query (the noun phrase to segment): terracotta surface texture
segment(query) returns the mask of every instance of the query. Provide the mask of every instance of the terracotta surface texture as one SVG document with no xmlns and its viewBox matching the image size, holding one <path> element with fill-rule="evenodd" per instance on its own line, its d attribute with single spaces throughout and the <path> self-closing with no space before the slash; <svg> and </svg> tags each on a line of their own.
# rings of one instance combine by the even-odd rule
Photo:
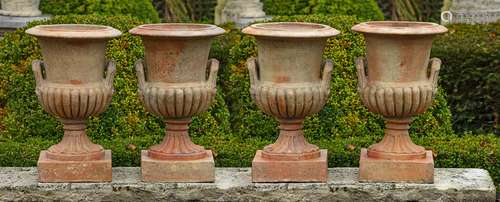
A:
<svg viewBox="0 0 500 202">
<path fill-rule="evenodd" d="M 111 150 L 105 150 L 103 158 L 96 160 L 78 161 L 80 160 L 56 160 L 49 158 L 47 150 L 43 150 L 39 156 L 38 165 L 38 176 L 39 182 L 112 182 L 112 171 Z"/>
<path fill-rule="evenodd" d="M 252 162 L 252 181 L 255 182 L 326 182 L 328 178 L 327 150 L 320 150 L 320 157 L 308 160 L 292 160 L 278 161 L 264 157 L 262 150 L 258 150 Z"/>
<path fill-rule="evenodd" d="M 183 170 L 183 172 L 198 172 L 198 168 L 205 172 L 214 172 L 208 162 L 199 164 L 200 160 L 214 158 L 203 147 L 192 143 L 188 133 L 188 126 L 191 122 L 191 117 L 206 111 L 210 106 L 216 94 L 216 80 L 219 64 L 217 60 L 208 58 L 212 40 L 215 36 L 223 34 L 225 31 L 217 26 L 201 24 L 165 23 L 167 24 L 153 24 L 141 25 L 129 31 L 133 34 L 141 36 L 145 47 L 145 59 L 137 61 L 136 70 L 139 81 L 139 95 L 146 109 L 153 114 L 164 117 L 166 125 L 166 134 L 161 144 L 151 146 L 146 154 L 147 165 L 143 154 L 143 166 L 149 166 L 142 170 L 144 179 L 150 181 L 173 181 L 181 182 L 186 181 L 201 181 L 213 180 L 213 173 L 211 178 L 201 173 L 197 180 L 196 173 L 174 175 L 170 177 L 164 177 L 169 173 L 152 173 L 173 170 Z M 169 165 L 164 168 L 157 168 L 163 165 Z"/>
<path fill-rule="evenodd" d="M 42 14 L 40 10 L 39 9 L 40 0 L 0 0 L 1 5 L 0 14 L 0 15 L 13 16 L 38 16 Z"/>
<path fill-rule="evenodd" d="M 204 158 L 193 160 L 159 160 L 149 157 L 148 151 L 144 150 L 141 153 L 141 165 L 142 181 L 147 182 L 213 182 L 215 179 L 215 165 L 212 152 L 209 150 L 205 150 L 205 154 Z"/>
<path fill-rule="evenodd" d="M 268 164 L 265 169 L 257 169 L 253 171 L 257 181 L 266 181 L 264 177 L 269 177 L 269 181 L 279 181 L 277 177 L 282 175 L 274 176 L 268 175 L 270 171 L 268 166 L 277 165 L 271 161 L 296 161 L 297 165 L 292 163 L 287 164 L 290 170 L 300 169 L 305 161 L 317 161 L 321 156 L 320 149 L 316 146 L 307 142 L 302 130 L 305 117 L 319 112 L 327 101 L 330 89 L 330 82 L 333 65 L 331 61 L 322 61 L 322 53 L 328 38 L 339 34 L 337 30 L 325 25 L 309 23 L 300 23 L 287 22 L 283 23 L 269 23 L 255 24 L 243 29 L 243 33 L 257 37 L 258 57 L 249 59 L 247 63 L 250 74 L 251 86 L 250 91 L 253 99 L 259 108 L 267 114 L 277 118 L 280 131 L 277 141 L 273 144 L 267 146 L 254 158 L 270 160 L 262 163 L 254 163 L 254 165 Z M 294 175 L 281 179 L 285 181 L 307 181 L 309 180 L 302 177 L 306 176 L 303 172 L 304 176 Z M 313 177 L 308 181 L 323 181 L 327 179 Z"/>
<path fill-rule="evenodd" d="M 426 151 L 425 158 L 421 158 L 408 160 L 394 160 L 369 158 L 366 149 L 361 149 L 359 179 L 362 182 L 395 182 L 418 183 L 434 183 L 434 167 L 432 151 Z"/>
<path fill-rule="evenodd" d="M 368 169 L 362 169 L 360 175 L 375 181 L 433 182 L 428 178 L 432 176 L 433 170 L 428 166 L 432 166 L 432 157 L 428 158 L 428 151 L 412 142 L 408 132 L 412 117 L 423 113 L 431 106 L 433 98 L 437 90 L 438 75 L 441 64 L 440 60 L 436 58 L 429 59 L 433 38 L 437 35 L 448 31 L 445 27 L 432 23 L 393 21 L 363 23 L 356 25 L 352 29 L 365 35 L 367 46 L 367 58 L 358 58 L 356 62 L 358 78 L 358 91 L 362 101 L 369 111 L 382 115 L 385 120 L 385 135 L 382 141 L 369 147 L 365 157 L 361 156 L 361 160 Z M 403 169 L 419 161 L 424 161 L 422 169 L 418 172 L 413 169 Z M 394 173 L 390 171 L 404 172 L 402 173 Z M 398 170 L 394 165 L 400 165 Z"/>
<path fill-rule="evenodd" d="M 60 182 L 66 180 L 74 182 L 79 181 L 96 181 L 100 179 L 104 181 L 111 180 L 105 176 L 111 176 L 111 157 L 106 157 L 105 151 L 102 146 L 92 143 L 85 133 L 85 120 L 90 116 L 97 115 L 105 110 L 111 101 L 113 90 L 113 80 L 115 72 L 115 66 L 114 62 L 106 60 L 105 55 L 106 44 L 108 40 L 122 34 L 117 30 L 107 26 L 91 25 L 80 25 L 63 24 L 59 25 L 41 25 L 28 29 L 27 33 L 38 38 L 42 51 L 43 61 L 33 61 L 32 66 L 36 81 L 36 93 L 40 103 L 46 112 L 56 117 L 63 123 L 64 135 L 60 143 L 52 146 L 40 154 L 40 160 L 44 161 L 39 163 L 40 171 L 47 172 L 52 171 L 56 173 L 44 173 L 40 179 L 45 182 L 54 181 Z M 74 172 L 76 165 L 82 166 L 82 172 Z M 101 174 L 84 171 L 93 169 L 92 166 L 96 168 L 94 172 L 106 172 Z M 105 167 L 109 164 L 109 168 Z"/>
</svg>

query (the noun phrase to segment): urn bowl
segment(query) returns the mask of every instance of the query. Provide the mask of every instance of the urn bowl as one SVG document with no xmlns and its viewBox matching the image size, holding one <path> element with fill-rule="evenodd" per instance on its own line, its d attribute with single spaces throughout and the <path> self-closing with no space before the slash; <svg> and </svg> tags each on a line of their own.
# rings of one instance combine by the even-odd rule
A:
<svg viewBox="0 0 500 202">
<path fill-rule="evenodd" d="M 262 83 L 251 86 L 251 94 L 258 107 L 267 114 L 271 115 L 279 119 L 303 119 L 307 116 L 319 112 L 325 104 L 329 94 L 329 86 L 322 85 L 322 83 L 313 84 L 309 83 L 303 84 L 289 85 L 263 84 Z"/>
<path fill-rule="evenodd" d="M 147 83 L 140 93 L 145 106 L 148 111 L 160 116 L 171 118 L 183 118 L 195 116 L 207 110 L 216 94 L 216 88 L 206 83 L 190 84 L 184 84 L 180 85 L 161 83 Z"/>
</svg>

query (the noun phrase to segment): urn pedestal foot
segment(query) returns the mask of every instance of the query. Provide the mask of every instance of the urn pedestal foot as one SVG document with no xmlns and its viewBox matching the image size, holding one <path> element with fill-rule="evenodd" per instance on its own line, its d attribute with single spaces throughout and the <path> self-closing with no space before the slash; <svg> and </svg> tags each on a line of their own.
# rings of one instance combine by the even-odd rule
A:
<svg viewBox="0 0 500 202">
<path fill-rule="evenodd" d="M 147 182 L 215 182 L 215 165 L 213 155 L 211 150 L 205 150 L 207 155 L 204 158 L 192 160 L 164 160 L 154 159 L 149 156 L 147 150 L 141 150 L 141 165 L 142 181 Z"/>
<path fill-rule="evenodd" d="M 434 183 L 434 165 L 432 151 L 427 150 L 424 158 L 405 160 L 394 160 L 378 158 L 373 158 L 368 156 L 367 149 L 363 148 L 361 151 L 359 173 L 359 182 L 394 182 L 417 183 Z"/>
<path fill-rule="evenodd" d="M 320 150 L 320 154 L 319 158 L 304 160 L 271 160 L 262 157 L 262 150 L 258 150 L 252 162 L 252 181 L 255 182 L 326 182 L 328 177 L 327 150 Z"/>
<path fill-rule="evenodd" d="M 56 160 L 48 158 L 47 154 L 47 150 L 43 150 L 40 154 L 38 162 L 38 176 L 40 182 L 108 182 L 112 181 L 112 171 L 111 150 L 104 150 L 104 157 L 100 159 L 94 160 L 75 161 L 67 160 Z"/>
</svg>

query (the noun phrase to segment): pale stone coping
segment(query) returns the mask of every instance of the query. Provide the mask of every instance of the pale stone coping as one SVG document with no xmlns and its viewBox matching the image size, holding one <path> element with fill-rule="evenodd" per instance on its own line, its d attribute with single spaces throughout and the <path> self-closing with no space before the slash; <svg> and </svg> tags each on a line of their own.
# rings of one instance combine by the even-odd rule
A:
<svg viewBox="0 0 500 202">
<path fill-rule="evenodd" d="M 0 167 L 0 200 L 11 200 L 18 199 L 29 200 L 56 199 L 69 200 L 105 200 L 111 197 L 117 200 L 136 200 L 133 196 L 139 196 L 143 198 L 181 200 L 202 200 L 237 201 L 268 200 L 289 201 L 312 200 L 354 201 L 361 199 L 365 201 L 389 200 L 418 201 L 495 201 L 495 187 L 491 178 L 486 170 L 480 169 L 435 168 L 435 184 L 380 183 L 361 183 L 357 182 L 358 168 L 329 168 L 329 179 L 327 183 L 251 183 L 251 168 L 216 168 L 216 178 L 215 183 L 146 183 L 140 181 L 140 167 L 113 167 L 113 181 L 109 183 L 38 183 L 36 167 Z"/>
<path fill-rule="evenodd" d="M 6 16 L 0 15 L 0 28 L 20 28 L 26 26 L 29 22 L 37 20 L 41 20 L 50 19 L 51 17 L 50 15 L 34 16 L 24 17 L 26 16 Z"/>
<path fill-rule="evenodd" d="M 265 12 L 263 10 L 263 3 L 258 0 L 219 0 L 218 3 L 215 16 L 216 16 L 215 22 L 217 25 L 232 21 L 238 28 L 242 28 L 254 22 L 267 20 L 272 18 L 270 16 L 266 16 Z"/>
<path fill-rule="evenodd" d="M 495 9 L 497 10 L 491 10 L 469 11 L 443 11 L 441 14 L 441 24 L 455 24 L 459 23 L 472 24 L 483 24 L 492 23 L 497 21 L 500 20 L 500 9 Z"/>
<path fill-rule="evenodd" d="M 458 23 L 473 24 L 485 24 L 495 22 L 500 19 L 500 0 L 445 0 L 441 15 L 441 24 L 454 24 Z"/>
</svg>

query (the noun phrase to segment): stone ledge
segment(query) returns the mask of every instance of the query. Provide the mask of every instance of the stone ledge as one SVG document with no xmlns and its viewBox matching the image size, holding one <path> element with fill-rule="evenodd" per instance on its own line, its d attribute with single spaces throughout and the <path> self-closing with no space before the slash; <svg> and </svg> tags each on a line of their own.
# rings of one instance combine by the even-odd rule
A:
<svg viewBox="0 0 500 202">
<path fill-rule="evenodd" d="M 29 22 L 37 20 L 41 20 L 50 19 L 51 17 L 50 15 L 46 15 L 29 17 L 8 16 L 6 16 L 0 15 L 0 39 L 3 37 L 4 33 L 8 32 L 12 32 L 16 31 L 17 28 L 20 28 L 26 26 Z"/>
<path fill-rule="evenodd" d="M 216 168 L 216 183 L 145 183 L 140 181 L 140 168 L 134 167 L 121 167 L 113 168 L 113 181 L 109 183 L 38 183 L 37 178 L 37 169 L 33 167 L 0 167 L 0 201 L 37 201 L 41 200 L 76 201 L 155 201 L 159 200 L 178 201 L 198 200 L 205 201 L 360 201 L 495 201 L 495 187 L 487 171 L 480 169 L 459 169 L 451 168 L 447 169 L 437 168 L 435 172 L 435 184 L 375 183 L 358 183 L 358 168 L 329 168 L 329 179 L 327 183 L 251 183 L 251 173 L 249 168 Z"/>
<path fill-rule="evenodd" d="M 0 15 L 0 27 L 5 28 L 12 28 L 14 29 L 26 26 L 29 22 L 37 20 L 45 20 L 50 18 L 51 17 L 50 15 L 32 16 L 27 17 L 13 16 L 6 16 Z"/>
</svg>

